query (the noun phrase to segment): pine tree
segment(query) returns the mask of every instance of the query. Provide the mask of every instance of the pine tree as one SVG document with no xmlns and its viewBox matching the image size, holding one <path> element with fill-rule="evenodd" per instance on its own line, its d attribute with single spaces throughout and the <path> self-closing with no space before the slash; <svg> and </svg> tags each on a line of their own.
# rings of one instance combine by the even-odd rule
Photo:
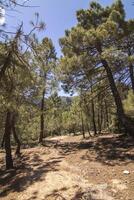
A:
<svg viewBox="0 0 134 200">
<path fill-rule="evenodd" d="M 77 26 L 73 27 L 70 31 L 66 31 L 65 37 L 60 40 L 60 42 L 64 56 L 61 60 L 61 66 L 64 72 L 65 65 L 67 66 L 65 79 L 70 83 L 76 80 L 79 85 L 81 80 L 83 81 L 88 74 L 88 79 L 93 79 L 93 83 L 95 80 L 95 73 L 99 72 L 100 74 L 99 68 L 105 71 L 114 100 L 116 106 L 118 119 L 121 126 L 124 127 L 124 130 L 133 136 L 134 123 L 125 113 L 123 106 L 122 100 L 117 87 L 115 78 L 114 73 L 116 73 L 115 66 L 112 65 L 116 60 L 116 56 L 114 52 L 116 43 L 120 37 L 122 30 L 123 32 L 122 25 L 125 20 L 125 13 L 122 2 L 118 0 L 110 7 L 103 8 L 100 4 L 95 2 L 91 2 L 89 9 L 85 10 L 81 10 L 77 12 L 77 16 L 78 22 Z M 113 60 L 109 60 L 110 55 Z"/>
</svg>

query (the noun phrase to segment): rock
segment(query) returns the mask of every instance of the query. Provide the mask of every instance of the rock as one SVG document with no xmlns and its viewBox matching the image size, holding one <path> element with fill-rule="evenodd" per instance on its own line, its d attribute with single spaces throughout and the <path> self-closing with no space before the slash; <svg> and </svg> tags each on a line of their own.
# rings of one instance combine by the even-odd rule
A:
<svg viewBox="0 0 134 200">
<path fill-rule="evenodd" d="M 126 175 L 131 173 L 127 170 L 125 170 L 124 169 L 123 174 L 127 174 Z"/>
</svg>

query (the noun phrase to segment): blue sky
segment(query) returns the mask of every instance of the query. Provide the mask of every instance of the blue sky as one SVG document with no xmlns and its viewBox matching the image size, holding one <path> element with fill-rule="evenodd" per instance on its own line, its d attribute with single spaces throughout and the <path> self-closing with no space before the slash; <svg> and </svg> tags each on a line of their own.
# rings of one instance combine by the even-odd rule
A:
<svg viewBox="0 0 134 200">
<path fill-rule="evenodd" d="M 7 12 L 8 16 L 6 16 L 6 21 L 8 29 L 9 30 L 15 30 L 16 26 L 18 26 L 23 20 L 25 32 L 26 31 L 30 30 L 30 23 L 29 23 L 33 18 L 34 20 L 34 12 L 38 12 L 40 16 L 40 19 L 46 23 L 46 30 L 41 33 L 37 35 L 41 38 L 47 36 L 51 38 L 52 39 L 55 46 L 56 47 L 57 55 L 60 56 L 60 48 L 58 43 L 58 39 L 63 36 L 64 36 L 64 30 L 69 29 L 76 24 L 77 20 L 75 15 L 76 11 L 82 8 L 88 8 L 90 0 L 31 0 L 29 5 L 36 5 L 40 7 L 34 8 L 17 8 L 17 12 L 13 11 L 9 11 Z M 134 6 L 132 6 L 132 4 L 133 0 L 124 0 L 125 7 L 127 14 L 127 18 L 134 18 Z M 109 0 L 98 0 L 101 4 L 105 6 L 110 4 L 114 2 L 115 1 Z"/>
<path fill-rule="evenodd" d="M 75 12 L 76 14 L 76 11 L 83 8 L 84 9 L 88 8 L 90 0 L 30 0 L 30 5 L 36 5 L 40 7 L 34 8 L 20 8 L 18 7 L 16 12 L 14 11 L 8 11 L 6 16 L 7 30 L 11 31 L 15 31 L 17 26 L 23 21 L 24 26 L 24 30 L 27 32 L 31 29 L 29 21 L 30 22 L 33 18 L 34 20 L 34 12 L 38 12 L 40 16 L 40 20 L 44 21 L 46 25 L 46 30 L 38 34 L 38 36 L 40 39 L 47 36 L 48 37 L 52 39 L 56 49 L 57 55 L 58 56 L 62 55 L 61 54 L 60 47 L 58 42 L 59 38 L 63 37 L 64 35 L 64 30 L 69 29 L 77 23 Z M 134 6 L 132 6 L 132 4 L 133 0 L 124 0 L 123 2 L 125 6 L 127 19 L 128 18 L 134 18 Z M 113 0 L 98 0 L 98 2 L 105 6 L 110 4 L 114 2 Z M 65 93 L 61 90 L 58 95 L 65 95 Z M 19 0 L 21 1 L 19 2 L 23 1 L 25 0 Z M 66 94 L 66 96 L 70 96 L 68 95 Z"/>
</svg>

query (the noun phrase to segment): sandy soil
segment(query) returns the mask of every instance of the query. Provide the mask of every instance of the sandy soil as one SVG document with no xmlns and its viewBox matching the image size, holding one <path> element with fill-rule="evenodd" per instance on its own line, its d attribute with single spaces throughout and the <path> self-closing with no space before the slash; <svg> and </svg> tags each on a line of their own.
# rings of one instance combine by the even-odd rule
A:
<svg viewBox="0 0 134 200">
<path fill-rule="evenodd" d="M 0 152 L 0 165 L 1 169 L 0 174 L 0 199 L 3 200 L 134 200 L 134 149 L 132 140 L 123 138 L 116 135 L 106 135 L 87 139 L 82 139 L 82 136 L 63 136 L 47 139 L 44 146 L 40 146 L 23 150 L 21 158 L 15 158 L 16 170 L 4 171 L 3 160 L 3 151 Z M 130 174 L 124 174 L 123 170 L 128 170 Z"/>
</svg>

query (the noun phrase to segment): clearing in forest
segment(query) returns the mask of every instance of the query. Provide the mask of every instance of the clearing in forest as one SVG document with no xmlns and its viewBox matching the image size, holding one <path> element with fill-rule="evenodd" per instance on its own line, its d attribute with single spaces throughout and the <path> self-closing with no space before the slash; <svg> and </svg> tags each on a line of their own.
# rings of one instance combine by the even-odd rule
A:
<svg viewBox="0 0 134 200">
<path fill-rule="evenodd" d="M 134 153 L 132 140 L 116 135 L 103 135 L 101 136 L 87 139 L 83 139 L 81 136 L 61 136 L 46 140 L 45 145 L 33 148 L 23 149 L 21 159 L 15 159 L 18 169 L 5 172 L 3 164 L 3 152 L 0 153 L 0 166 L 2 170 L 0 172 L 0 196 L 1 200 L 133 200 L 134 194 L 134 164 L 133 166 Z M 130 174 L 123 174 L 124 170 L 128 170 Z"/>
</svg>

